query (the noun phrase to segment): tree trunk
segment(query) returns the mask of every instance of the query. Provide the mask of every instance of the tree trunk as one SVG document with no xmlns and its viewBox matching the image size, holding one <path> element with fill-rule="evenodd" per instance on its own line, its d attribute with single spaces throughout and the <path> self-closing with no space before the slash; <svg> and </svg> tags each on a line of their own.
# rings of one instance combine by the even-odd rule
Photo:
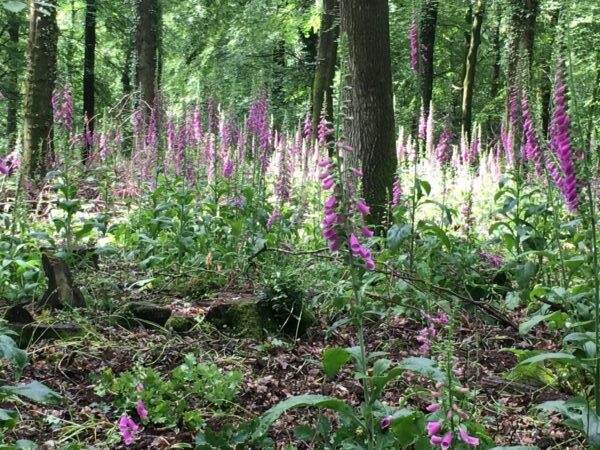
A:
<svg viewBox="0 0 600 450">
<path fill-rule="evenodd" d="M 420 53 L 424 59 L 419 63 L 422 70 L 422 79 L 421 90 L 422 96 L 424 117 L 428 117 L 433 92 L 434 70 L 434 59 L 435 41 L 438 12 L 438 0 L 424 0 L 422 10 L 422 15 L 419 35 L 422 48 Z"/>
<path fill-rule="evenodd" d="M 506 115 L 507 121 L 510 116 L 510 109 L 511 91 L 516 88 L 518 75 L 519 63 L 522 59 L 521 56 L 527 57 L 527 65 L 520 67 L 530 72 L 531 65 L 533 60 L 533 53 L 535 33 L 535 25 L 538 12 L 539 0 L 512 0 L 512 11 L 511 24 L 509 34 L 508 60 L 506 78 L 506 90 L 507 94 L 506 105 Z"/>
<path fill-rule="evenodd" d="M 520 48 L 526 55 L 528 59 L 528 64 L 530 69 L 533 62 L 533 55 L 535 36 L 535 28 L 539 7 L 539 0 L 523 0 L 523 7 L 522 28 L 520 40 Z"/>
<path fill-rule="evenodd" d="M 285 101 L 284 83 L 286 74 L 286 44 L 285 40 L 279 40 L 276 44 L 273 53 L 273 70 L 271 79 L 272 83 L 271 88 L 271 109 L 274 113 L 274 123 L 275 127 L 279 127 L 281 124 L 281 118 L 282 114 L 278 114 L 280 109 L 284 105 Z"/>
<path fill-rule="evenodd" d="M 10 71 L 8 76 L 5 94 L 7 98 L 7 108 L 6 133 L 9 151 L 15 147 L 17 138 L 17 117 L 20 100 L 19 83 L 19 77 L 23 61 L 23 57 L 19 49 L 20 18 L 18 14 L 14 13 L 8 13 L 8 22 L 7 26 L 9 38 L 9 57 Z"/>
<path fill-rule="evenodd" d="M 552 91 L 553 87 L 553 80 L 550 75 L 552 71 L 551 62 L 551 57 L 546 57 L 542 65 L 541 95 L 542 107 L 541 113 L 543 130 L 545 137 L 547 137 L 550 120 Z M 550 20 L 550 25 L 552 30 L 557 30 L 560 15 L 560 8 L 557 8 L 553 13 Z M 557 31 L 555 31 L 552 35 L 550 42 L 550 54 L 552 53 L 552 49 L 556 40 L 556 35 Z"/>
<path fill-rule="evenodd" d="M 58 28 L 56 20 L 56 0 L 48 0 L 44 3 L 50 6 L 44 7 L 37 2 L 32 2 L 30 19 L 29 40 L 29 64 L 27 76 L 24 118 L 24 143 L 22 163 L 22 175 L 40 179 L 46 174 L 53 151 L 52 144 L 52 136 L 53 114 L 51 101 L 56 79 L 57 67 L 57 54 Z"/>
<path fill-rule="evenodd" d="M 492 70 L 492 74 L 490 90 L 490 98 L 495 99 L 498 94 L 500 86 L 501 64 L 501 49 L 502 49 L 500 37 L 500 31 L 501 21 L 499 18 L 494 33 L 493 44 L 494 62 Z"/>
<path fill-rule="evenodd" d="M 88 128 L 88 132 L 93 136 L 95 126 L 95 58 L 96 36 L 96 0 L 86 0 L 85 33 L 84 67 L 83 84 L 83 104 L 84 122 Z M 86 146 L 84 150 L 83 159 L 85 161 L 89 153 L 91 143 L 86 140 Z"/>
<path fill-rule="evenodd" d="M 387 202 L 391 195 L 393 180 L 397 164 L 395 149 L 395 132 L 393 102 L 389 28 L 389 8 L 387 0 L 341 0 L 341 25 L 348 42 L 348 68 L 351 79 L 350 105 L 351 119 L 348 132 L 349 143 L 360 158 L 364 175 L 363 180 L 363 193 L 366 200 L 371 206 L 371 212 L 368 218 L 369 223 L 378 225 L 382 223 L 387 207 Z"/>
<path fill-rule="evenodd" d="M 144 112 L 145 118 L 148 119 L 153 106 L 156 93 L 158 65 L 158 56 L 160 17 L 159 0 L 138 0 L 137 7 L 136 48 L 137 63 L 136 70 L 136 82 L 140 90 L 140 95 L 141 107 Z"/>
<path fill-rule="evenodd" d="M 125 58 L 123 69 L 121 76 L 122 91 L 124 96 L 129 96 L 133 90 L 131 80 L 132 67 L 133 59 L 133 51 L 130 47 L 127 51 Z"/>
<path fill-rule="evenodd" d="M 460 74 L 457 74 L 456 85 L 460 86 L 457 90 L 457 94 L 453 95 L 452 104 L 452 125 L 454 129 L 459 128 L 462 124 L 462 112 L 463 84 L 467 71 L 466 67 L 471 37 L 471 30 L 473 22 L 473 12 L 472 3 L 468 2 L 464 17 L 466 26 L 463 33 L 463 49 L 464 49 L 462 62 L 463 62 Z"/>
<path fill-rule="evenodd" d="M 462 130 L 470 140 L 472 128 L 472 114 L 473 98 L 475 75 L 478 49 L 481 42 L 481 32 L 484 10 L 483 0 L 478 0 L 474 12 L 469 49 L 466 60 L 466 70 L 463 85 L 462 116 Z"/>
<path fill-rule="evenodd" d="M 323 106 L 325 103 L 325 117 L 328 121 L 333 122 L 333 84 L 337 59 L 337 52 L 339 33 L 339 0 L 324 0 L 318 49 L 318 53 L 313 86 L 312 113 L 312 122 L 313 140 L 316 139 L 318 123 L 323 112 Z"/>
</svg>

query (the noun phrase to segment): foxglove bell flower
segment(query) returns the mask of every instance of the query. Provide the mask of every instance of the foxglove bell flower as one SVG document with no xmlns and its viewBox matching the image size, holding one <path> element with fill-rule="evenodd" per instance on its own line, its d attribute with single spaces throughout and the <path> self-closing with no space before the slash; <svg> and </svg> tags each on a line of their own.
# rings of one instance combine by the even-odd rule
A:
<svg viewBox="0 0 600 450">
<path fill-rule="evenodd" d="M 437 403 L 435 403 L 428 405 L 426 408 L 427 412 L 432 413 L 438 411 L 441 407 L 441 405 Z"/>
<path fill-rule="evenodd" d="M 522 108 L 523 125 L 525 137 L 525 154 L 526 158 L 534 163 L 535 169 L 538 175 L 542 175 L 542 168 L 543 158 L 542 151 L 534 124 L 533 116 L 530 110 L 526 93 L 523 93 L 521 106 Z"/>
<path fill-rule="evenodd" d="M 149 417 L 148 416 L 148 412 L 142 400 L 138 399 L 136 403 L 136 410 L 140 419 L 144 420 Z"/>
<path fill-rule="evenodd" d="M 441 431 L 442 427 L 442 422 L 438 421 L 434 421 L 436 422 L 429 422 L 427 425 L 427 432 L 429 436 L 432 436 L 437 434 Z"/>
<path fill-rule="evenodd" d="M 411 68 L 414 72 L 418 72 L 419 62 L 419 50 L 418 27 L 416 15 L 414 15 L 412 20 L 410 28 L 410 37 L 411 59 Z"/>
<path fill-rule="evenodd" d="M 473 446 L 478 446 L 479 444 L 479 439 L 475 437 L 469 435 L 467 431 L 464 427 L 460 427 L 459 430 L 459 436 L 460 440 L 461 440 L 467 444 Z"/>
<path fill-rule="evenodd" d="M 135 432 L 139 429 L 139 426 L 130 418 L 126 416 L 122 416 L 118 423 L 118 428 L 122 435 L 123 441 L 126 445 L 130 445 L 133 443 L 134 437 Z"/>
<path fill-rule="evenodd" d="M 0 174 L 4 175 L 8 175 L 10 173 L 10 169 L 5 159 L 0 158 Z"/>
<path fill-rule="evenodd" d="M 446 450 L 450 448 L 452 444 L 453 438 L 453 436 L 451 432 L 449 432 L 445 434 L 442 440 L 440 445 L 443 450 Z"/>
<path fill-rule="evenodd" d="M 53 109 L 53 113 L 54 123 L 60 127 L 70 130 L 73 128 L 73 102 L 71 92 L 69 88 L 66 87 L 54 90 L 51 101 Z"/>
<path fill-rule="evenodd" d="M 356 203 L 356 207 L 359 212 L 363 215 L 369 215 L 370 211 L 370 207 L 362 200 L 358 200 Z"/>
<path fill-rule="evenodd" d="M 231 159 L 227 159 L 223 167 L 223 177 L 226 178 L 231 178 L 234 172 L 234 164 L 232 160 Z"/>
<path fill-rule="evenodd" d="M 450 160 L 451 154 L 450 147 L 452 139 L 452 133 L 449 128 L 445 128 L 442 132 L 437 147 L 436 145 L 435 155 L 437 160 L 441 167 L 446 166 Z"/>
<path fill-rule="evenodd" d="M 578 188 L 578 181 L 576 175 L 576 170 L 573 158 L 573 152 L 569 129 L 570 125 L 570 118 L 567 112 L 567 105 L 565 93 L 566 87 L 562 79 L 562 72 L 560 67 L 556 75 L 556 82 L 554 96 L 554 110 L 550 127 L 550 146 L 556 155 L 562 174 L 559 187 L 565 198 L 569 211 L 574 212 L 579 204 Z"/>
<path fill-rule="evenodd" d="M 388 415 L 381 420 L 380 425 L 381 429 L 384 430 L 390 427 L 394 416 Z"/>
</svg>

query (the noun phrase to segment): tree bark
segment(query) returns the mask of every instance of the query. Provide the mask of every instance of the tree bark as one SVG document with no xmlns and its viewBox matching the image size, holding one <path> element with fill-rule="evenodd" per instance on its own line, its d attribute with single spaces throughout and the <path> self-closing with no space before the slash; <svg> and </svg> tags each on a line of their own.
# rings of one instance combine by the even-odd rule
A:
<svg viewBox="0 0 600 450">
<path fill-rule="evenodd" d="M 552 70 L 551 65 L 551 58 L 545 58 L 542 67 L 543 76 L 541 82 L 541 95 L 542 107 L 541 114 L 543 131 L 546 138 L 548 135 L 548 130 L 550 121 L 551 103 L 553 84 L 554 84 L 550 74 Z M 552 14 L 550 20 L 551 30 L 557 30 L 560 14 L 560 8 L 557 8 Z M 550 42 L 550 49 L 552 49 L 556 40 L 556 33 L 559 31 L 555 31 L 552 35 Z"/>
<path fill-rule="evenodd" d="M 144 112 L 145 119 L 148 119 L 154 103 L 156 92 L 158 69 L 158 57 L 160 18 L 160 13 L 159 0 L 138 0 L 137 7 L 136 48 L 137 63 L 136 68 L 136 82 L 140 90 L 140 95 L 141 107 Z"/>
<path fill-rule="evenodd" d="M 337 53 L 339 33 L 339 0 L 324 0 L 323 5 L 323 11 L 321 17 L 321 27 L 319 39 L 317 62 L 314 79 L 313 88 L 312 113 L 312 122 L 313 140 L 317 138 L 317 129 L 323 110 L 328 121 L 333 122 L 333 84 L 337 60 Z M 325 103 L 325 110 L 323 107 Z"/>
<path fill-rule="evenodd" d="M 382 223 L 391 193 L 397 162 L 395 151 L 395 132 L 393 103 L 389 24 L 389 8 L 387 0 L 341 0 L 341 29 L 347 34 L 348 50 L 348 68 L 352 86 L 349 94 L 351 118 L 349 122 L 348 139 L 350 144 L 362 163 L 363 174 L 363 195 L 372 208 L 368 220 L 370 224 L 378 225 Z"/>
<path fill-rule="evenodd" d="M 20 100 L 19 83 L 19 77 L 23 61 L 23 57 L 19 49 L 20 19 L 18 14 L 14 13 L 8 13 L 8 20 L 7 27 L 9 38 L 9 62 L 11 70 L 9 74 L 5 93 L 7 98 L 6 136 L 7 137 L 9 152 L 15 147 L 17 138 L 17 117 Z"/>
<path fill-rule="evenodd" d="M 463 88 L 463 84 L 466 74 L 467 57 L 469 53 L 469 49 L 471 37 L 471 30 L 473 22 L 473 10 L 472 3 L 468 2 L 464 17 L 466 26 L 463 32 L 463 54 L 461 72 L 457 74 L 456 85 L 459 86 L 456 95 L 453 95 L 452 102 L 452 124 L 453 128 L 459 128 L 462 124 L 462 108 Z"/>
<path fill-rule="evenodd" d="M 85 33 L 84 67 L 83 84 L 83 106 L 84 122 L 86 125 L 89 133 L 93 136 L 95 125 L 95 59 L 96 37 L 96 0 L 86 0 Z M 91 143 L 86 140 L 86 146 L 84 149 L 83 160 L 86 161 L 90 150 L 89 147 Z"/>
<path fill-rule="evenodd" d="M 422 10 L 422 15 L 420 25 L 420 43 L 422 47 L 421 52 L 423 60 L 419 63 L 422 70 L 421 87 L 424 117 L 428 116 L 433 93 L 434 71 L 434 54 L 438 12 L 438 0 L 424 0 Z"/>
<path fill-rule="evenodd" d="M 520 49 L 524 51 L 528 59 L 529 69 L 530 69 L 533 62 L 533 58 L 535 35 L 535 28 L 539 7 L 539 0 L 523 0 L 523 7 L 522 28 L 520 40 Z"/>
<path fill-rule="evenodd" d="M 501 48 L 500 31 L 501 21 L 499 18 L 494 33 L 493 44 L 494 62 L 492 70 L 491 84 L 490 89 L 490 95 L 491 99 L 495 99 L 498 94 L 500 86 L 501 64 Z"/>
<path fill-rule="evenodd" d="M 56 20 L 56 0 L 47 0 L 45 4 L 50 6 L 42 6 L 37 2 L 32 2 L 31 9 L 28 48 L 29 46 L 29 64 L 27 76 L 24 118 L 24 142 L 22 164 L 22 175 L 38 179 L 46 175 L 53 152 L 52 139 L 53 112 L 51 101 L 56 79 L 57 69 L 57 54 L 58 28 Z"/>
<path fill-rule="evenodd" d="M 483 0 L 478 0 L 476 6 L 474 13 L 468 54 L 466 60 L 466 68 L 463 86 L 462 115 L 462 125 L 463 131 L 470 140 L 471 136 L 472 126 L 472 113 L 474 86 L 478 51 L 481 41 L 481 30 L 483 21 L 484 9 Z"/>
<path fill-rule="evenodd" d="M 512 0 L 512 11 L 511 24 L 509 34 L 508 60 L 506 76 L 506 90 L 507 94 L 506 105 L 506 114 L 507 122 L 510 115 L 510 109 L 511 89 L 515 89 L 517 82 L 519 63 L 522 55 L 527 57 L 527 65 L 521 68 L 529 72 L 532 65 L 535 34 L 535 27 L 539 6 L 539 0 Z"/>
</svg>

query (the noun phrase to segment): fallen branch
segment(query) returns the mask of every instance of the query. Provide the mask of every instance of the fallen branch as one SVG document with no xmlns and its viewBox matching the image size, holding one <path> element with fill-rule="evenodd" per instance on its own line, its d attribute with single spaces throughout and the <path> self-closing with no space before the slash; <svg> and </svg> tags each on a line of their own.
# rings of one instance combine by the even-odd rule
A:
<svg viewBox="0 0 600 450">
<path fill-rule="evenodd" d="M 453 297 L 477 307 L 484 311 L 499 322 L 518 331 L 519 326 L 494 306 L 486 302 L 477 301 L 469 297 L 459 294 L 452 290 L 432 283 L 405 272 L 391 269 L 387 264 L 384 264 L 389 270 L 376 270 L 377 273 L 381 273 L 395 278 L 399 278 L 407 282 L 417 289 L 423 291 L 419 284 L 424 285 L 430 290 Z M 275 248 L 268 248 L 267 245 L 249 259 L 251 259 L 266 251 L 272 251 L 293 256 L 312 255 L 319 257 L 323 257 L 334 260 L 340 259 L 332 255 L 322 255 L 329 250 L 325 248 L 315 250 L 295 252 L 290 250 Z"/>
<path fill-rule="evenodd" d="M 389 271 L 378 271 L 378 272 L 402 279 L 418 289 L 418 287 L 414 285 L 419 283 L 425 285 L 431 290 L 453 297 L 465 302 L 473 305 L 483 310 L 489 315 L 505 325 L 509 326 L 518 331 L 519 327 L 518 325 L 495 307 L 486 302 L 477 301 L 469 297 L 457 293 L 451 289 L 436 285 L 432 283 L 401 271 L 387 270 Z"/>
</svg>

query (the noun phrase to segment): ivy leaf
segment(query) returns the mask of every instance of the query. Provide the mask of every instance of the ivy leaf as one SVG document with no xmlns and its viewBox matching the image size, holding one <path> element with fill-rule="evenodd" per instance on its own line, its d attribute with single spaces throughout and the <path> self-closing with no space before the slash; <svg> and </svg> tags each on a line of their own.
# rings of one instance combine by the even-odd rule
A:
<svg viewBox="0 0 600 450">
<path fill-rule="evenodd" d="M 59 403 L 62 398 L 59 394 L 50 389 L 40 382 L 35 381 L 27 384 L 16 386 L 4 386 L 0 387 L 0 393 L 5 393 L 25 397 L 36 402 L 44 404 L 54 404 Z"/>
<path fill-rule="evenodd" d="M 387 238 L 388 242 L 388 246 L 391 251 L 397 251 L 404 240 L 410 236 L 411 232 L 411 226 L 408 224 L 400 225 L 395 223 L 388 231 Z"/>
<path fill-rule="evenodd" d="M 16 411 L 3 409 L 0 409 L 0 427 L 9 429 L 14 427 L 17 422 L 17 415 Z"/>
<path fill-rule="evenodd" d="M 10 361 L 14 367 L 16 380 L 18 380 L 22 373 L 23 369 L 27 363 L 27 359 L 26 352 L 23 350 L 18 348 L 14 340 L 8 336 L 4 335 L 0 335 L 0 360 L 2 359 Z"/>
<path fill-rule="evenodd" d="M 14 0 L 4 1 L 3 6 L 4 8 L 14 13 L 18 13 L 25 9 L 27 6 L 25 2 Z"/>
<path fill-rule="evenodd" d="M 351 353 L 346 349 L 341 348 L 337 347 L 338 348 L 334 348 L 326 349 L 323 353 L 323 368 L 325 373 L 328 377 L 332 377 L 336 375 L 343 365 L 347 363 L 351 357 Z"/>
<path fill-rule="evenodd" d="M 556 360 L 562 362 L 568 361 L 574 364 L 578 363 L 574 355 L 568 353 L 560 352 L 547 352 L 549 353 L 544 353 L 528 358 L 518 364 L 520 365 L 524 365 L 537 363 L 542 362 L 549 360 Z"/>
<path fill-rule="evenodd" d="M 443 372 L 439 369 L 431 359 L 419 357 L 410 357 L 401 361 L 399 368 L 413 372 L 436 381 L 444 381 L 446 377 Z"/>
<path fill-rule="evenodd" d="M 288 399 L 274 406 L 264 413 L 259 422 L 259 424 L 253 436 L 255 440 L 265 434 L 268 430 L 271 424 L 277 420 L 280 416 L 290 409 L 305 407 L 317 407 L 323 409 L 328 409 L 336 411 L 342 415 L 351 419 L 356 426 L 362 427 L 363 425 L 355 415 L 351 406 L 341 400 L 332 397 L 320 395 L 300 395 Z"/>
</svg>

